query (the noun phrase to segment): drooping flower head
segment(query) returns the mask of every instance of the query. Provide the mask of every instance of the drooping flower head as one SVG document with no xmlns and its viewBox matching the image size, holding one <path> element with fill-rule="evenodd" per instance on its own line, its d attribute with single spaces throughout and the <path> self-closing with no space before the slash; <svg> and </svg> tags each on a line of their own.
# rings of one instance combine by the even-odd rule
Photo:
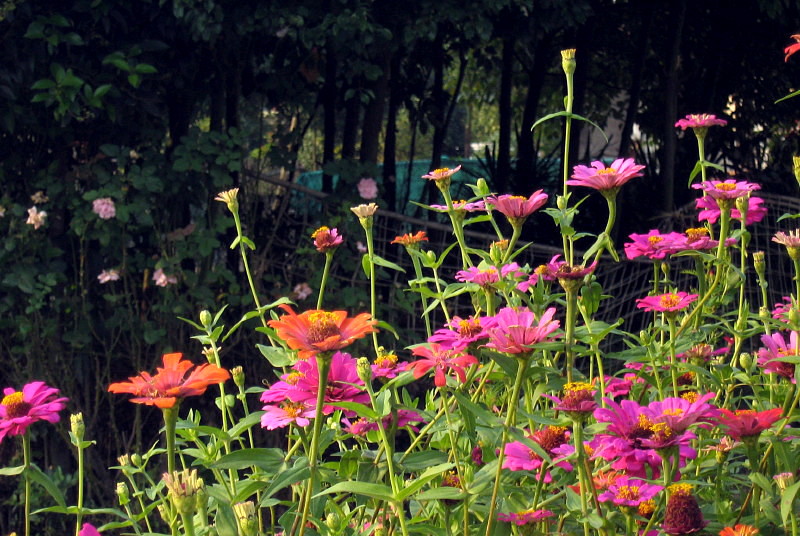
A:
<svg viewBox="0 0 800 536">
<path fill-rule="evenodd" d="M 314 242 L 317 251 L 324 253 L 334 249 L 341 245 L 343 242 L 343 237 L 338 232 L 338 228 L 329 228 L 326 226 L 322 226 L 313 232 L 311 236 Z"/>
<path fill-rule="evenodd" d="M 290 306 L 286 305 L 279 306 L 287 313 L 276 320 L 268 321 L 269 326 L 276 330 L 277 336 L 286 342 L 291 349 L 299 350 L 298 355 L 301 360 L 313 356 L 320 352 L 329 352 L 341 349 L 370 333 L 376 331 L 375 321 L 370 319 L 370 313 L 362 313 L 354 317 L 348 317 L 347 311 L 339 311 L 309 310 L 298 315 Z"/>
<path fill-rule="evenodd" d="M 494 209 L 504 214 L 511 224 L 515 227 L 522 224 L 531 214 L 546 204 L 549 196 L 540 189 L 532 193 L 529 197 L 508 195 L 490 196 L 486 200 Z"/>
<path fill-rule="evenodd" d="M 671 292 L 664 294 L 637 299 L 637 307 L 649 312 L 668 312 L 673 313 L 685 309 L 698 298 L 698 294 L 689 294 L 685 292 Z"/>
<path fill-rule="evenodd" d="M 130 402 L 151 405 L 161 408 L 173 408 L 181 399 L 191 396 L 202 395 L 210 385 L 219 384 L 229 379 L 230 375 L 228 371 L 212 364 L 206 363 L 196 366 L 191 362 L 183 359 L 182 353 L 169 353 L 162 356 L 163 367 L 158 367 L 156 375 L 152 375 L 147 372 L 141 372 L 138 376 L 130 377 L 129 381 L 113 383 L 108 387 L 108 391 L 116 394 L 125 393 L 134 395 Z"/>
<path fill-rule="evenodd" d="M 754 410 L 738 410 L 732 411 L 724 409 L 720 409 L 721 414 L 719 418 L 720 423 L 727 428 L 727 433 L 736 440 L 755 440 L 765 430 L 769 429 L 777 420 L 781 418 L 782 412 L 782 408 L 775 408 L 759 412 Z"/>
<path fill-rule="evenodd" d="M 92 211 L 102 219 L 111 219 L 115 217 L 116 213 L 115 204 L 113 199 L 109 197 L 95 199 L 92 203 Z"/>
<path fill-rule="evenodd" d="M 556 310 L 555 308 L 549 308 L 537 319 L 533 312 L 527 309 L 503 308 L 493 318 L 492 324 L 485 329 L 490 340 L 485 346 L 501 352 L 518 355 L 531 353 L 531 345 L 555 339 L 554 333 L 559 327 L 561 323 L 557 320 L 553 320 Z"/>
<path fill-rule="evenodd" d="M 606 194 L 610 193 L 615 194 L 619 188 L 635 177 L 640 177 L 645 166 L 636 164 L 633 158 L 619 159 L 614 161 L 608 168 L 600 161 L 593 161 L 590 167 L 578 165 L 573 168 L 572 180 L 568 180 L 565 184 L 573 186 L 582 186 L 592 188 Z"/>
<path fill-rule="evenodd" d="M 726 126 L 728 121 L 718 118 L 712 114 L 689 114 L 684 118 L 679 120 L 675 123 L 675 127 L 681 128 L 682 130 L 686 130 L 688 128 L 696 129 L 703 128 L 707 128 L 713 126 Z"/>
<path fill-rule="evenodd" d="M 679 483 L 669 487 L 669 497 L 667 503 L 662 530 L 670 536 L 677 536 L 695 533 L 700 531 L 707 525 L 694 495 L 692 485 Z"/>
<path fill-rule="evenodd" d="M 43 382 L 37 381 L 26 384 L 20 392 L 11 387 L 5 388 L 3 392 L 4 396 L 0 402 L 0 443 L 7 436 L 21 435 L 25 433 L 28 427 L 35 422 L 42 420 L 53 423 L 58 422 L 60 418 L 59 412 L 64 409 L 67 398 L 58 396 L 59 390 L 48 386 Z"/>
<path fill-rule="evenodd" d="M 434 382 L 437 387 L 444 387 L 447 382 L 447 374 L 451 371 L 462 384 L 466 381 L 466 367 L 478 364 L 478 360 L 473 356 L 464 352 L 465 346 L 446 347 L 434 342 L 424 346 L 417 346 L 412 351 L 413 355 L 423 358 L 410 363 L 409 367 L 413 372 L 414 378 L 418 379 L 434 368 Z"/>
</svg>

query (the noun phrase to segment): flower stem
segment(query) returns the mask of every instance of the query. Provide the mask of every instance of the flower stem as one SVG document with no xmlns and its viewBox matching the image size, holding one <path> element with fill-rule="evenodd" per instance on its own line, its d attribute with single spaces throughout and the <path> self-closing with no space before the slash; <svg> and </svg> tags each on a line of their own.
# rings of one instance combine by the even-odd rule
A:
<svg viewBox="0 0 800 536">
<path fill-rule="evenodd" d="M 84 492 L 84 475 L 85 471 L 84 464 L 84 455 L 82 443 L 82 438 L 78 438 L 77 445 L 77 457 L 78 465 L 77 484 L 78 488 L 77 493 L 77 502 L 76 523 L 75 536 L 78 536 L 81 529 L 83 514 Z"/>
<path fill-rule="evenodd" d="M 462 264 L 464 269 L 473 266 L 473 264 L 468 254 L 463 232 L 463 220 L 456 215 L 449 189 L 441 189 L 444 198 L 446 203 L 448 215 L 450 219 L 458 243 L 462 258 Z"/>
<path fill-rule="evenodd" d="M 420 292 L 420 297 L 423 309 L 423 316 L 425 324 L 427 337 L 431 337 L 432 331 L 430 317 L 430 313 L 427 311 L 428 307 L 426 296 Z M 409 252 L 411 258 L 416 278 L 418 281 L 422 279 L 422 270 L 419 258 Z M 417 284 L 422 286 L 422 282 Z"/>
<path fill-rule="evenodd" d="M 668 314 L 667 319 L 669 330 L 669 347 L 670 369 L 674 397 L 679 397 L 677 369 L 676 356 L 676 327 L 674 317 L 672 314 Z M 658 374 L 658 371 L 654 370 L 654 374 Z"/>
<path fill-rule="evenodd" d="M 30 440 L 27 434 L 23 432 L 22 436 L 23 448 L 24 480 L 24 491 L 25 495 L 24 502 L 24 531 L 25 536 L 30 536 L 30 510 L 31 488 L 31 480 L 29 475 L 31 464 L 31 451 Z"/>
<path fill-rule="evenodd" d="M 374 248 L 372 226 L 365 226 L 365 231 L 367 243 L 368 253 L 370 288 L 370 311 L 372 319 L 376 319 L 376 281 L 374 255 Z M 379 345 L 377 337 L 377 330 L 372 332 L 373 347 L 377 356 L 379 353 Z"/>
<path fill-rule="evenodd" d="M 582 422 L 576 418 L 573 423 L 573 438 L 575 451 L 577 459 L 578 472 L 581 489 L 580 496 L 582 521 L 585 536 L 590 535 L 590 526 L 587 517 L 589 513 L 588 502 L 588 497 L 589 491 L 593 486 L 591 475 L 587 474 L 585 459 L 585 453 L 583 441 L 583 431 Z"/>
<path fill-rule="evenodd" d="M 319 378 L 312 438 L 310 452 L 308 453 L 310 474 L 306 484 L 305 496 L 302 505 L 298 536 L 302 536 L 305 531 L 313 489 L 317 475 L 318 468 L 319 446 L 323 417 L 324 402 L 329 370 L 331 365 L 331 355 L 324 353 L 318 353 L 316 357 Z"/>
<path fill-rule="evenodd" d="M 177 406 L 169 408 L 163 408 L 162 410 L 165 426 L 167 465 L 167 471 L 171 476 L 175 469 L 175 437 L 177 418 Z"/>
<path fill-rule="evenodd" d="M 325 261 L 318 297 L 316 308 L 321 311 L 322 305 L 327 282 L 329 277 L 329 272 L 332 261 L 333 255 L 333 250 L 329 250 L 325 252 Z"/>
<path fill-rule="evenodd" d="M 573 382 L 573 371 L 575 358 L 574 347 L 574 341 L 575 325 L 577 321 L 577 291 L 573 289 L 565 289 L 566 295 L 566 309 L 565 332 L 566 373 L 567 382 Z"/>
<path fill-rule="evenodd" d="M 523 378 L 527 368 L 527 361 L 517 359 L 518 369 L 516 377 L 508 403 L 507 414 L 501 435 L 500 449 L 497 460 L 497 467 L 489 507 L 489 511 L 486 519 L 487 523 L 485 535 L 491 536 L 493 527 L 499 489 L 502 472 L 502 467 L 505 455 L 505 447 L 508 436 L 508 431 L 515 421 L 517 407 Z"/>
<path fill-rule="evenodd" d="M 238 240 L 238 244 L 249 287 L 250 288 L 256 310 L 263 326 L 267 327 L 265 313 L 261 308 L 260 301 L 256 289 L 250 268 L 245 247 L 246 238 L 243 234 L 242 227 L 238 211 L 234 211 L 233 214 Z"/>
</svg>

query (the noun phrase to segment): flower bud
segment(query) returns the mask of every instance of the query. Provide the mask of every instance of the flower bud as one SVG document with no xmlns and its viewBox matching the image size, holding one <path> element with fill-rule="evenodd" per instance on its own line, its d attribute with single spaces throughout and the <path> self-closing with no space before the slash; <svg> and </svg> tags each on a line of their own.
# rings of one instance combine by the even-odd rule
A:
<svg viewBox="0 0 800 536">
<path fill-rule="evenodd" d="M 83 440 L 85 432 L 85 426 L 82 413 L 81 412 L 70 415 L 70 429 L 72 433 L 77 439 L 78 442 L 84 441 Z"/>
<path fill-rule="evenodd" d="M 234 366 L 230 371 L 235 385 L 240 388 L 244 386 L 245 382 L 245 375 L 241 366 Z"/>
<path fill-rule="evenodd" d="M 798 331 L 800 328 L 800 311 L 798 311 L 797 307 L 793 306 L 789 310 L 788 316 L 790 328 L 795 331 Z"/>
<path fill-rule="evenodd" d="M 238 503 L 233 505 L 233 510 L 238 520 L 242 536 L 255 536 L 258 532 L 258 520 L 256 515 L 255 506 L 252 501 L 245 501 L 247 502 Z"/>
<path fill-rule="evenodd" d="M 793 473 L 789 472 L 785 472 L 773 476 L 777 486 L 781 493 L 785 492 L 788 487 L 794 483 L 794 477 Z"/>
<path fill-rule="evenodd" d="M 576 64 L 575 57 L 576 49 L 566 49 L 561 51 L 562 61 L 562 68 L 568 76 L 572 75 L 576 69 Z"/>
<path fill-rule="evenodd" d="M 365 357 L 358 358 L 356 368 L 358 377 L 366 384 L 370 384 L 372 377 L 372 371 L 369 359 Z"/>
<path fill-rule="evenodd" d="M 117 458 L 117 460 L 120 466 L 124 468 L 127 467 L 131 466 L 131 458 L 129 454 L 123 454 Z"/>
<path fill-rule="evenodd" d="M 128 486 L 123 482 L 118 482 L 116 485 L 115 492 L 119 502 L 120 506 L 124 506 L 129 504 L 130 500 Z"/>
<path fill-rule="evenodd" d="M 130 456 L 130 460 L 134 467 L 141 467 L 143 463 L 143 461 L 141 455 L 137 453 L 135 453 Z"/>
<path fill-rule="evenodd" d="M 796 181 L 797 181 L 799 186 L 800 186 L 800 156 L 793 156 L 793 171 Z"/>
<path fill-rule="evenodd" d="M 168 496 L 177 511 L 183 515 L 193 515 L 197 509 L 197 503 L 196 496 L 198 492 L 203 486 L 203 481 L 197 477 L 197 470 L 184 469 L 183 471 L 177 471 L 170 473 L 164 473 L 163 480 L 168 491 Z"/>
<path fill-rule="evenodd" d="M 752 354 L 746 352 L 742 352 L 739 356 L 739 362 L 741 366 L 744 371 L 749 371 L 753 364 Z"/>
<path fill-rule="evenodd" d="M 564 196 L 560 196 L 560 195 L 556 197 L 556 202 L 557 208 L 561 210 L 565 210 L 567 208 L 568 204 L 567 198 Z"/>
<path fill-rule="evenodd" d="M 483 178 L 479 178 L 476 183 L 477 189 L 476 187 L 477 192 L 476 192 L 478 196 L 483 197 L 488 196 L 491 192 L 485 179 Z"/>
<path fill-rule="evenodd" d="M 765 257 L 765 253 L 762 251 L 757 251 L 753 253 L 753 262 L 756 273 L 759 278 L 763 279 L 765 276 L 766 266 Z"/>
<path fill-rule="evenodd" d="M 239 206 L 237 197 L 238 197 L 239 188 L 233 188 L 233 189 L 222 192 L 218 194 L 215 200 L 225 203 L 230 212 L 234 214 L 238 213 Z"/>
<path fill-rule="evenodd" d="M 210 328 L 212 324 L 213 318 L 211 314 L 208 310 L 202 310 L 199 315 L 201 325 L 205 328 Z"/>
<path fill-rule="evenodd" d="M 340 521 L 340 517 L 336 512 L 331 512 L 327 514 L 325 521 L 326 526 L 332 531 L 336 531 L 339 525 Z"/>
</svg>

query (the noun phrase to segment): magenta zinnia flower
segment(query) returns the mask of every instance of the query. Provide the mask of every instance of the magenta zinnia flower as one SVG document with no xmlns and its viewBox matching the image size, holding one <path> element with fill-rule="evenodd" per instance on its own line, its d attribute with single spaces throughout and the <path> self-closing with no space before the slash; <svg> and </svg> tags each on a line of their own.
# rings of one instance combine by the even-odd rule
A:
<svg viewBox="0 0 800 536">
<path fill-rule="evenodd" d="M 437 343 L 429 343 L 429 346 L 417 346 L 412 350 L 412 354 L 424 358 L 411 363 L 409 366 L 413 371 L 415 379 L 419 379 L 431 369 L 435 369 L 434 382 L 437 387 L 442 387 L 446 385 L 446 376 L 449 369 L 453 372 L 461 383 L 466 382 L 466 368 L 472 365 L 476 365 L 478 361 L 473 355 L 463 353 L 466 346 L 447 348 Z"/>
<path fill-rule="evenodd" d="M 715 180 L 705 181 L 701 183 L 692 185 L 692 188 L 702 190 L 709 196 L 717 200 L 734 200 L 747 195 L 751 192 L 760 189 L 761 185 L 745 181 L 738 181 L 735 179 L 727 179 L 723 181 Z"/>
<path fill-rule="evenodd" d="M 560 467 L 568 471 L 572 470 L 572 465 L 565 460 L 573 451 L 571 445 L 568 444 L 570 433 L 566 427 L 548 426 L 531 434 L 528 438 L 540 446 L 545 453 L 553 459 L 553 465 Z M 502 468 L 514 471 L 538 471 L 544 460 L 531 448 L 520 440 L 505 444 L 504 451 L 505 455 Z M 545 482 L 549 482 L 551 478 L 550 473 L 545 473 Z"/>
<path fill-rule="evenodd" d="M 641 256 L 644 256 L 651 259 L 664 259 L 666 256 L 676 252 L 682 250 L 686 242 L 686 238 L 683 234 L 674 232 L 664 233 L 654 229 L 645 234 L 633 234 L 629 235 L 633 242 L 626 243 L 624 246 L 626 257 L 631 260 Z"/>
<path fill-rule="evenodd" d="M 796 363 L 783 361 L 787 357 L 796 357 L 800 356 L 800 348 L 798 345 L 798 333 L 792 330 L 789 334 L 789 341 L 787 342 L 783 334 L 779 332 L 768 335 L 762 335 L 761 340 L 766 347 L 759 349 L 758 353 L 757 364 L 764 369 L 765 373 L 775 373 L 790 380 L 795 384 L 795 371 Z"/>
<path fill-rule="evenodd" d="M 53 423 L 58 422 L 60 418 L 59 412 L 64 409 L 67 397 L 58 397 L 59 390 L 48 386 L 43 382 L 37 381 L 26 384 L 20 392 L 11 387 L 5 388 L 3 392 L 4 396 L 0 404 L 0 443 L 7 436 L 21 435 L 25 433 L 28 427 L 35 422 L 42 420 Z"/>
<path fill-rule="evenodd" d="M 739 410 L 733 411 L 721 409 L 720 423 L 727 428 L 727 432 L 734 440 L 742 440 L 756 438 L 765 430 L 769 429 L 777 420 L 781 418 L 782 412 L 782 408 L 775 408 L 759 412 L 752 410 Z"/>
<path fill-rule="evenodd" d="M 560 322 L 552 319 L 556 312 L 555 308 L 549 308 L 537 320 L 533 312 L 527 309 L 502 308 L 494 317 L 492 325 L 486 329 L 490 342 L 485 346 L 501 352 L 513 354 L 522 354 L 531 353 L 531 345 L 551 340 L 556 337 L 551 335 L 559 328 Z"/>
<path fill-rule="evenodd" d="M 497 518 L 500 521 L 513 523 L 518 526 L 536 523 L 547 520 L 555 515 L 552 511 L 541 509 L 535 510 L 531 509 L 517 512 L 505 513 L 498 513 Z"/>
<path fill-rule="evenodd" d="M 706 128 L 712 126 L 723 126 L 727 125 L 727 121 L 719 118 L 712 114 L 689 114 L 683 119 L 678 120 L 675 124 L 675 127 L 679 127 L 683 130 L 690 128 L 694 129 L 699 128 Z"/>
<path fill-rule="evenodd" d="M 698 294 L 689 294 L 685 292 L 672 292 L 654 296 L 650 296 L 636 300 L 638 308 L 651 312 L 655 311 L 660 312 L 676 312 L 686 308 L 698 298 Z"/>
<path fill-rule="evenodd" d="M 618 478 L 610 485 L 606 491 L 598 496 L 599 502 L 612 502 L 618 506 L 638 507 L 641 503 L 651 499 L 664 489 L 662 486 L 650 484 L 643 480 L 630 478 L 626 476 Z"/>
<path fill-rule="evenodd" d="M 573 168 L 572 180 L 568 180 L 566 184 L 574 186 L 583 186 L 595 189 L 602 192 L 613 191 L 617 190 L 623 185 L 633 178 L 642 176 L 641 170 L 646 166 L 636 164 L 633 158 L 617 159 L 608 168 L 600 161 L 593 161 L 590 167 L 578 165 Z"/>
<path fill-rule="evenodd" d="M 493 320 L 488 317 L 476 317 L 462 318 L 458 316 L 454 316 L 449 323 L 446 328 L 438 329 L 428 338 L 428 342 L 434 342 L 439 343 L 446 347 L 456 346 L 460 345 L 464 346 L 478 341 L 487 337 L 486 331 L 486 327 L 492 324 Z"/>
<path fill-rule="evenodd" d="M 551 395 L 542 395 L 552 400 L 555 404 L 553 410 L 561 411 L 575 418 L 579 418 L 585 415 L 592 413 L 598 406 L 594 398 L 596 392 L 593 388 L 591 384 L 583 382 L 573 382 L 565 384 L 563 391 L 563 395 L 561 398 Z"/>
<path fill-rule="evenodd" d="M 84 523 L 79 533 L 79 536 L 101 536 L 97 529 L 93 525 L 89 523 Z"/>
<path fill-rule="evenodd" d="M 720 210 L 718 204 L 709 195 L 696 199 L 696 207 L 699 211 L 698 216 L 698 221 L 707 221 L 712 224 L 716 223 L 720 216 Z M 763 220 L 767 212 L 767 207 L 763 207 L 764 199 L 753 196 L 748 199 L 748 208 L 745 222 L 748 226 Z M 731 219 L 741 220 L 742 214 L 736 207 L 731 208 Z"/>
<path fill-rule="evenodd" d="M 308 406 L 303 402 L 296 402 L 286 401 L 279 405 L 266 405 L 262 408 L 265 413 L 261 416 L 261 426 L 269 430 L 286 427 L 290 424 L 296 424 L 297 426 L 304 427 L 310 425 L 310 419 L 314 418 L 315 414 L 315 410 Z"/>
<path fill-rule="evenodd" d="M 491 266 L 484 268 L 474 267 L 474 266 L 465 270 L 461 270 L 457 272 L 455 277 L 457 281 L 474 283 L 482 287 L 488 287 L 500 281 L 500 274 L 495 266 Z"/>
<path fill-rule="evenodd" d="M 490 196 L 486 200 L 494 209 L 504 214 L 509 221 L 514 225 L 522 222 L 534 212 L 546 204 L 549 196 L 540 189 L 536 191 L 529 197 L 508 195 Z"/>
</svg>

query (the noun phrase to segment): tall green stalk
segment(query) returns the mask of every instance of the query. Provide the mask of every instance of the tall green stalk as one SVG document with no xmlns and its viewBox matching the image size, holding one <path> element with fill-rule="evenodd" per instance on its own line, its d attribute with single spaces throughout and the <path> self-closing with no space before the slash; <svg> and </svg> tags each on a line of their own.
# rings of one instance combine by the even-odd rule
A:
<svg viewBox="0 0 800 536">
<path fill-rule="evenodd" d="M 30 476 L 31 466 L 31 451 L 30 440 L 26 432 L 22 434 L 23 450 L 23 458 L 24 490 L 24 532 L 25 536 L 30 536 L 30 511 L 31 489 L 31 480 Z"/>
</svg>

